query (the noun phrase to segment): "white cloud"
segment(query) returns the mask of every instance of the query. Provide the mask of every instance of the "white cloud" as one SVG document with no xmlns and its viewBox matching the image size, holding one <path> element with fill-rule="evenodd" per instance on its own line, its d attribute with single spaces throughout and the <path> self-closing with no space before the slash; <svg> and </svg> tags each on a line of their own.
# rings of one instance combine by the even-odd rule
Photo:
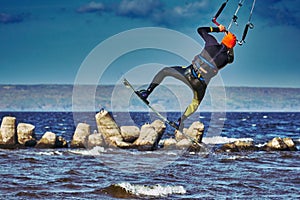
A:
<svg viewBox="0 0 300 200">
<path fill-rule="evenodd" d="M 180 6 L 176 6 L 170 9 L 166 9 L 165 11 L 158 12 L 154 14 L 152 18 L 156 23 L 165 25 L 170 26 L 181 26 L 185 24 L 191 24 L 187 22 L 192 22 L 196 21 L 200 23 L 202 19 L 203 20 L 208 20 L 211 18 L 207 15 L 209 12 L 209 1 L 207 0 L 202 0 L 204 1 L 200 1 L 188 3 L 185 4 Z"/>
<path fill-rule="evenodd" d="M 81 13 L 85 13 L 98 12 L 105 10 L 105 6 L 101 3 L 98 3 L 93 1 L 89 3 L 78 8 L 77 11 L 77 12 Z"/>
<path fill-rule="evenodd" d="M 199 1 L 186 4 L 183 6 L 177 6 L 173 9 L 173 13 L 176 15 L 183 17 L 189 17 L 194 16 L 202 12 L 206 11 L 208 4 L 207 0 L 204 0 L 200 2 Z"/>
<path fill-rule="evenodd" d="M 156 10 L 160 8 L 161 4 L 158 0 L 122 0 L 117 9 L 117 14 L 119 15 L 133 17 L 145 17 L 150 15 Z"/>
<path fill-rule="evenodd" d="M 162 1 L 158 0 L 122 0 L 117 3 L 115 2 L 103 4 L 101 3 L 91 2 L 88 4 L 84 5 L 77 9 L 77 12 L 81 13 L 100 12 L 104 11 L 112 13 L 118 16 L 126 17 L 131 18 L 139 18 L 147 20 L 157 25 L 168 26 L 166 27 L 183 26 L 195 22 L 200 23 L 205 20 L 208 21 L 210 20 L 212 16 L 210 16 L 212 8 L 212 3 L 208 0 L 195 1 L 191 1 L 187 3 L 180 3 L 180 5 L 175 2 L 168 4 Z"/>
</svg>

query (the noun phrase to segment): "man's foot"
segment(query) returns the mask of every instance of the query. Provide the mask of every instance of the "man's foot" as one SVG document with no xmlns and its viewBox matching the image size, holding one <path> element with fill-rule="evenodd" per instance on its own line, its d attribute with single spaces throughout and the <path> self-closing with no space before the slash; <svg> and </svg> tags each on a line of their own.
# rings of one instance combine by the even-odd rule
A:
<svg viewBox="0 0 300 200">
<path fill-rule="evenodd" d="M 149 101 L 147 99 L 149 95 L 149 92 L 146 90 L 141 90 L 136 92 L 139 97 L 146 103 L 149 104 Z"/>
</svg>

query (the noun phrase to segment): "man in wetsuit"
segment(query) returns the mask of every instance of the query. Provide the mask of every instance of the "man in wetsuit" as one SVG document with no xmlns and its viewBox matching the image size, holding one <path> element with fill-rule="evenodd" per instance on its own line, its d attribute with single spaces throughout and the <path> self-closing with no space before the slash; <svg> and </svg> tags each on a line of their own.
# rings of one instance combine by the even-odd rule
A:
<svg viewBox="0 0 300 200">
<path fill-rule="evenodd" d="M 218 72 L 222 68 L 229 63 L 232 63 L 234 57 L 233 52 L 233 48 L 236 43 L 236 39 L 235 35 L 227 31 L 223 25 L 219 25 L 218 27 L 199 27 L 197 30 L 199 34 L 205 42 L 204 48 L 198 56 L 197 54 L 191 64 L 187 67 L 183 66 L 165 67 L 158 73 L 156 75 L 149 86 L 146 90 L 140 90 L 138 93 L 140 97 L 146 101 L 148 97 L 155 88 L 162 82 L 165 77 L 170 76 L 180 80 L 190 87 L 192 90 L 194 95 L 191 104 L 188 106 L 183 114 L 174 124 L 177 127 L 181 129 L 183 128 L 183 121 L 185 120 L 196 111 L 200 104 L 205 94 L 206 88 L 212 77 L 214 77 Z M 225 35 L 220 44 L 214 36 L 208 34 L 212 32 L 224 32 Z"/>
</svg>

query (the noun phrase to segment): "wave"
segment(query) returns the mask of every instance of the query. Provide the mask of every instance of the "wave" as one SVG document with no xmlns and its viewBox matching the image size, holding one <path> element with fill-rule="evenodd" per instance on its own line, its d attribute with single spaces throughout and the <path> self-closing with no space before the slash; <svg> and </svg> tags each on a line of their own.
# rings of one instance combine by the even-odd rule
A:
<svg viewBox="0 0 300 200">
<path fill-rule="evenodd" d="M 127 182 L 123 182 L 123 183 L 114 184 L 102 189 L 102 192 L 106 193 L 108 195 L 119 198 L 125 198 L 137 196 L 160 197 L 165 197 L 174 194 L 186 194 L 186 189 L 182 186 L 173 186 L 169 185 L 163 186 L 159 184 L 150 186 L 149 185 L 145 185 L 133 184 Z"/>
<path fill-rule="evenodd" d="M 69 153 L 72 154 L 87 156 L 97 156 L 107 154 L 121 155 L 127 156 L 125 155 L 134 156 L 144 156 L 155 157 L 161 155 L 162 153 L 167 156 L 176 156 L 183 151 L 179 150 L 170 150 L 160 149 L 153 151 L 138 151 L 135 149 L 131 149 L 111 148 L 105 148 L 101 146 L 97 146 L 90 149 L 76 149 L 68 150 Z"/>
<path fill-rule="evenodd" d="M 208 144 L 223 144 L 230 143 L 238 141 L 253 141 L 253 139 L 251 138 L 231 138 L 219 136 L 215 136 L 213 137 L 204 137 L 202 140 L 203 143 Z"/>
<path fill-rule="evenodd" d="M 81 150 L 83 149 L 75 150 L 69 150 L 68 152 L 72 154 L 83 155 L 88 156 L 92 155 L 90 156 L 97 156 L 106 151 L 104 147 L 98 146 L 95 147 L 89 150 Z"/>
<path fill-rule="evenodd" d="M 63 153 L 59 151 L 41 151 L 43 152 L 39 152 L 35 153 L 38 155 L 45 156 L 52 156 L 63 155 Z"/>
</svg>

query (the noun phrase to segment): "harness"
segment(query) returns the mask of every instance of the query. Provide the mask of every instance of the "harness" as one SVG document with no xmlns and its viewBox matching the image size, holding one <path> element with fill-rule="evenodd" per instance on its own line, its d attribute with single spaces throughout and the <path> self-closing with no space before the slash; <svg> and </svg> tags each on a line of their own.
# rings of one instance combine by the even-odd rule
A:
<svg viewBox="0 0 300 200">
<path fill-rule="evenodd" d="M 201 55 L 200 54 L 196 56 L 191 67 L 192 67 L 192 73 L 194 77 L 202 81 L 205 81 L 206 76 L 210 74 L 212 74 L 214 75 L 218 73 L 218 68 L 206 59 Z M 204 68 L 205 64 L 209 67 L 208 69 Z M 206 81 L 208 81 L 207 79 Z"/>
<path fill-rule="evenodd" d="M 193 64 L 192 66 L 192 70 L 191 71 L 193 76 L 201 81 L 205 81 L 203 77 L 199 71 L 197 69 L 199 68 L 195 68 Z"/>
</svg>

